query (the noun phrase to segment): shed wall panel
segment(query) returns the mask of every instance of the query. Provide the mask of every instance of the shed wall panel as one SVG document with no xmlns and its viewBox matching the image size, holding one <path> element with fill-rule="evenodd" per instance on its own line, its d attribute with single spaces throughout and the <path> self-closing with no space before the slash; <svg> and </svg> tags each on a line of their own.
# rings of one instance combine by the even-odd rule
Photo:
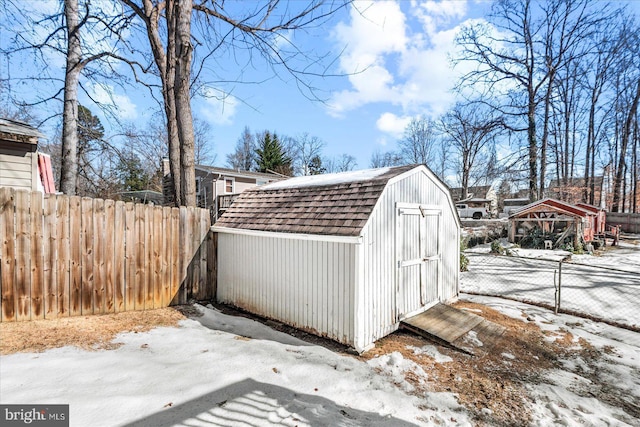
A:
<svg viewBox="0 0 640 427">
<path fill-rule="evenodd" d="M 355 256 L 357 244 L 351 243 L 302 240 L 228 233 L 219 233 L 218 274 L 218 285 L 217 298 L 219 302 L 233 305 L 262 316 L 273 318 L 298 328 L 305 329 L 348 345 L 354 345 L 354 320 L 353 315 L 355 284 Z"/>
<path fill-rule="evenodd" d="M 442 216 L 439 221 L 440 235 L 440 249 L 442 256 L 441 272 L 437 273 L 441 276 L 439 295 L 439 300 L 444 301 L 454 298 L 458 293 L 459 265 L 459 240 L 460 232 L 449 194 L 426 173 L 419 171 L 398 180 L 389 183 L 382 194 L 362 234 L 361 273 L 362 278 L 358 283 L 358 311 L 368 315 L 359 318 L 356 334 L 358 338 L 357 347 L 364 348 L 397 329 L 399 325 L 396 310 L 397 285 L 396 242 L 396 203 L 417 203 L 442 207 Z"/>
</svg>

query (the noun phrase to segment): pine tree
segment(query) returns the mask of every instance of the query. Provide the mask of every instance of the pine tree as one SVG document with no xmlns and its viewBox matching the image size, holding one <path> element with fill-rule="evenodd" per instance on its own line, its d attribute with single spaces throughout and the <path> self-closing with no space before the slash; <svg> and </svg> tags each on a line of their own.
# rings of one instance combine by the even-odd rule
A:
<svg viewBox="0 0 640 427">
<path fill-rule="evenodd" d="M 258 146 L 255 151 L 257 157 L 256 161 L 257 165 L 257 171 L 262 172 L 274 172 L 289 176 L 292 176 L 292 159 L 286 154 L 284 149 L 276 134 L 272 135 L 269 131 L 265 131 L 263 135 L 258 138 Z"/>
</svg>

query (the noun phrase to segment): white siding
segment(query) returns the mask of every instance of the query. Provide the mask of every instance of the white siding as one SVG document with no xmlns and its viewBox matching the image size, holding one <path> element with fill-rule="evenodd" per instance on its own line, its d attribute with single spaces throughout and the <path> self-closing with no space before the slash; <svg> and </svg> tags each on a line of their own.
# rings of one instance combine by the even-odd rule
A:
<svg viewBox="0 0 640 427">
<path fill-rule="evenodd" d="M 37 158 L 36 153 L 0 148 L 0 186 L 4 186 L 13 187 L 17 189 L 25 189 L 33 192 L 37 189 L 36 184 Z"/>
<path fill-rule="evenodd" d="M 386 187 L 362 233 L 361 258 L 361 276 L 358 281 L 358 295 L 356 312 L 364 314 L 358 317 L 356 325 L 357 347 L 364 348 L 398 328 L 396 305 L 397 277 L 396 250 L 396 203 L 414 203 L 437 206 L 442 209 L 442 215 L 439 220 L 440 236 L 440 251 L 442 258 L 439 274 L 441 278 L 438 292 L 440 301 L 450 300 L 458 295 L 459 262 L 459 229 L 455 212 L 448 193 L 435 180 L 419 169 L 407 175 L 392 179 Z"/>
<path fill-rule="evenodd" d="M 219 302 L 233 305 L 268 318 L 273 318 L 298 328 L 305 329 L 348 345 L 354 345 L 354 324 L 355 260 L 357 243 L 350 243 L 295 239 L 227 233 L 218 233 L 218 271 L 217 298 Z"/>
</svg>

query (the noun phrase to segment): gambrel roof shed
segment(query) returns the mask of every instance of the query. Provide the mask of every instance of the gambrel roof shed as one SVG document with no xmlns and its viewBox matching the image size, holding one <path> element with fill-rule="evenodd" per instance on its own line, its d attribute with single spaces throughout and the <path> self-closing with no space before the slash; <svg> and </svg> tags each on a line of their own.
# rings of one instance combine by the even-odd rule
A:
<svg viewBox="0 0 640 427">
<path fill-rule="evenodd" d="M 425 310 L 438 302 L 457 297 L 459 262 L 459 220 L 448 188 L 424 165 L 404 166 L 295 178 L 244 191 L 213 227 L 218 234 L 218 300 L 336 340 L 362 351 L 372 345 L 374 341 L 397 329 L 401 319 Z"/>
</svg>

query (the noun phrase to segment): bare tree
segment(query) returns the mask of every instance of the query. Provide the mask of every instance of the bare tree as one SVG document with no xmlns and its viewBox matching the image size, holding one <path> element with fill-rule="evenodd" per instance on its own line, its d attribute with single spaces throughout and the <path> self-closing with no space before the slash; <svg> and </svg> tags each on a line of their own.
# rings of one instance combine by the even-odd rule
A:
<svg viewBox="0 0 640 427">
<path fill-rule="evenodd" d="M 14 79 L 10 77 L 6 80 L 16 80 L 20 82 L 48 82 L 57 92 L 35 96 L 31 101 L 21 101 L 22 105 L 40 106 L 59 100 L 62 94 L 62 129 L 60 189 L 64 194 L 76 194 L 76 187 L 78 171 L 78 91 L 82 89 L 81 80 L 82 75 L 94 83 L 108 77 L 110 82 L 120 83 L 123 76 L 112 67 L 108 60 L 119 59 L 118 51 L 121 46 L 129 46 L 121 34 L 129 27 L 130 19 L 128 15 L 111 11 L 109 4 L 95 5 L 88 1 L 80 3 L 76 0 L 61 0 L 62 10 L 50 15 L 42 15 L 39 10 L 24 8 L 24 4 L 9 0 L 4 3 L 4 11 L 13 17 L 9 31 L 13 35 L 7 48 L 3 49 L 3 53 L 9 58 L 25 52 L 30 52 L 35 62 L 42 65 L 42 69 L 36 65 L 37 73 Z M 63 55 L 66 62 L 63 80 L 49 73 L 47 65 L 50 59 L 50 55 Z M 53 113 L 43 121 L 60 115 L 58 108 L 52 108 Z M 85 93 L 91 98 L 91 93 L 85 89 Z M 32 31 L 36 27 L 43 31 Z"/>
<path fill-rule="evenodd" d="M 212 165 L 216 163 L 217 157 L 214 151 L 213 146 L 214 146 L 211 126 L 208 122 L 194 117 L 193 124 L 194 122 L 194 141 L 195 145 L 194 160 L 197 165 Z"/>
<path fill-rule="evenodd" d="M 248 126 L 245 126 L 242 134 L 237 140 L 234 152 L 226 155 L 227 166 L 233 169 L 247 171 L 253 170 L 255 167 L 255 139 Z"/>
<path fill-rule="evenodd" d="M 480 157 L 491 152 L 490 147 L 494 142 L 497 135 L 504 127 L 503 121 L 495 117 L 491 109 L 481 104 L 470 103 L 466 104 L 458 103 L 441 118 L 440 127 L 451 147 L 459 155 L 458 164 L 462 189 L 462 198 L 468 197 L 468 189 L 470 185 L 470 178 L 478 164 Z"/>
<path fill-rule="evenodd" d="M 311 175 L 312 169 L 310 166 L 312 163 L 312 159 L 320 159 L 325 142 L 315 136 L 311 136 L 306 132 L 292 139 L 292 148 L 288 151 L 293 161 L 293 168 L 295 175 Z"/>
<path fill-rule="evenodd" d="M 425 117 L 413 117 L 405 129 L 404 136 L 398 143 L 400 153 L 405 163 L 410 164 L 423 164 L 430 165 L 434 162 L 437 145 L 437 132 L 434 122 Z"/>
<path fill-rule="evenodd" d="M 325 157 L 322 162 L 325 168 L 327 173 L 345 172 L 354 170 L 357 165 L 356 157 L 348 154 L 344 153 L 337 157 Z"/>
<path fill-rule="evenodd" d="M 619 158 L 617 166 L 617 170 L 614 182 L 612 212 L 624 211 L 624 198 L 621 194 L 624 189 L 623 181 L 626 170 L 626 159 L 629 142 L 632 136 L 633 124 L 637 119 L 639 100 L 640 102 L 640 75 L 636 79 L 636 89 L 628 109 L 621 135 L 621 146 L 619 152 Z"/>
<path fill-rule="evenodd" d="M 533 2 L 529 0 L 497 0 L 489 17 L 492 26 L 476 24 L 464 28 L 457 40 L 463 52 L 457 60 L 477 62 L 478 66 L 462 77 L 459 88 L 480 88 L 483 97 L 490 106 L 504 116 L 506 125 L 513 131 L 527 133 L 529 195 L 532 200 L 536 200 L 542 196 L 546 176 L 547 152 L 554 81 L 557 73 L 568 63 L 568 55 L 576 54 L 577 47 L 593 30 L 600 8 L 593 8 L 587 13 L 588 0 L 553 0 L 546 2 Z M 538 109 L 541 104 L 543 108 L 541 136 L 539 145 L 539 114 Z"/>
<path fill-rule="evenodd" d="M 371 168 L 378 168 L 396 166 L 400 166 L 405 164 L 403 157 L 398 153 L 393 151 L 381 152 L 380 150 L 376 150 L 371 156 L 370 165 Z"/>
<path fill-rule="evenodd" d="M 326 4 L 322 1 L 313 1 L 303 4 L 290 4 L 274 0 L 257 3 L 245 3 L 244 10 L 236 8 L 224 9 L 226 4 L 207 0 L 196 2 L 189 0 L 120 0 L 139 16 L 144 25 L 156 66 L 159 71 L 169 136 L 169 154 L 176 204 L 195 206 L 194 136 L 191 121 L 190 95 L 212 84 L 219 84 L 221 80 L 216 76 L 213 83 L 207 81 L 204 74 L 207 64 L 223 53 L 243 50 L 259 53 L 274 70 L 279 69 L 289 73 L 303 87 L 313 89 L 307 78 L 311 76 L 321 75 L 327 72 L 314 73 L 312 69 L 323 62 L 321 58 L 312 63 L 296 62 L 306 55 L 287 35 L 291 32 L 317 26 L 325 22 L 348 2 Z M 204 55 L 198 57 L 192 42 L 193 30 L 192 22 L 194 16 L 198 17 L 198 43 Z M 164 28 L 159 24 L 162 16 L 165 20 Z M 191 64 L 195 54 L 198 59 L 197 64 Z M 251 59 L 246 66 L 253 64 Z"/>
</svg>

